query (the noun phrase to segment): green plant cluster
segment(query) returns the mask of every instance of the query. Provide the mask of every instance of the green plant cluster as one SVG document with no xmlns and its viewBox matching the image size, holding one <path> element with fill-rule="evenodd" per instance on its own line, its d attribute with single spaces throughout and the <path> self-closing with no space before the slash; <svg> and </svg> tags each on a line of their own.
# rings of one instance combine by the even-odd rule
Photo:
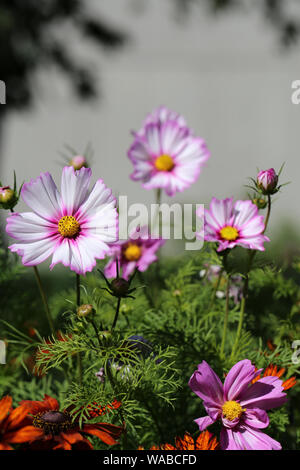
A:
<svg viewBox="0 0 300 470">
<path fill-rule="evenodd" d="M 93 313 L 84 317 L 78 317 L 73 276 L 63 278 L 61 283 L 56 280 L 55 286 L 47 284 L 51 309 L 58 333 L 50 335 L 42 319 L 42 307 L 36 301 L 36 288 L 27 278 L 21 295 L 12 295 L 21 281 L 18 261 L 3 248 L 0 253 L 0 283 L 6 299 L 2 304 L 0 338 L 8 341 L 7 365 L 0 365 L 0 397 L 10 393 L 16 406 L 20 400 L 41 400 L 45 393 L 58 399 L 62 408 L 74 405 L 74 415 L 84 420 L 93 403 L 103 407 L 115 399 L 123 403 L 118 409 L 107 411 L 103 420 L 117 424 L 126 423 L 126 430 L 119 444 L 119 449 L 135 449 L 140 445 L 148 448 L 155 444 L 173 442 L 176 435 L 182 436 L 187 431 L 196 436 L 199 432 L 193 420 L 205 414 L 202 402 L 188 387 L 188 380 L 201 361 L 205 359 L 222 379 L 237 361 L 248 358 L 259 368 L 266 368 L 270 363 L 286 368 L 284 379 L 299 375 L 300 364 L 293 364 L 293 342 L 300 338 L 300 291 L 299 286 L 300 260 L 284 266 L 277 266 L 264 255 L 257 256 L 252 270 L 243 328 L 236 351 L 232 354 L 239 314 L 239 305 L 233 298 L 229 298 L 228 330 L 224 351 L 220 352 L 225 304 L 225 276 L 221 279 L 216 293 L 216 280 L 205 275 L 208 266 L 221 265 L 220 260 L 213 247 L 206 247 L 196 254 L 170 259 L 163 258 L 145 273 L 136 275 L 132 283 L 135 298 L 121 299 L 118 321 L 115 328 L 111 330 L 118 300 L 107 292 L 105 283 L 97 270 L 80 279 L 81 304 L 93 304 Z M 289 400 L 285 406 L 269 412 L 270 422 L 267 433 L 282 444 L 283 449 L 296 449 L 300 444 L 299 384 L 287 391 Z M 231 258 L 229 267 L 231 275 L 238 274 L 243 278 L 244 274 L 240 268 L 244 264 L 242 251 L 237 249 Z M 105 449 L 105 444 L 96 439 L 93 443 L 96 449 Z M 219 428 L 217 423 L 209 429 L 218 436 Z M 82 382 L 78 378 L 82 370 Z"/>
</svg>

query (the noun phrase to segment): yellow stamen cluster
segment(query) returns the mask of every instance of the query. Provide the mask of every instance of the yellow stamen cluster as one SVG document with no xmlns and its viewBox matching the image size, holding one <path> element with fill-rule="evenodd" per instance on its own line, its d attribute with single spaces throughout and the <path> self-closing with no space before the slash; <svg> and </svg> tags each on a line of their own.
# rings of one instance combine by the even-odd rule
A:
<svg viewBox="0 0 300 470">
<path fill-rule="evenodd" d="M 64 412 L 50 410 L 46 412 L 40 413 L 34 416 L 32 425 L 37 428 L 42 429 L 46 435 L 56 435 L 69 430 L 73 426 L 71 417 L 68 413 Z"/>
<path fill-rule="evenodd" d="M 236 418 L 240 418 L 240 417 L 245 410 L 242 407 L 238 402 L 234 401 L 227 401 L 223 404 L 222 408 L 223 412 L 223 416 L 227 419 L 231 421 L 235 420 Z"/>
<path fill-rule="evenodd" d="M 233 241 L 237 239 L 239 235 L 239 234 L 238 230 L 234 227 L 230 226 L 224 226 L 220 231 L 220 235 L 222 239 L 229 241 Z"/>
<path fill-rule="evenodd" d="M 129 243 L 123 252 L 124 257 L 129 261 L 137 261 L 140 259 L 142 252 L 141 248 L 136 244 L 132 243 Z"/>
<path fill-rule="evenodd" d="M 168 154 L 163 154 L 156 158 L 155 163 L 154 163 L 157 170 L 160 171 L 171 171 L 174 167 L 174 162 L 171 156 L 167 155 Z"/>
<path fill-rule="evenodd" d="M 74 238 L 79 233 L 80 229 L 80 225 L 76 219 L 72 216 L 64 216 L 59 220 L 58 227 L 58 232 L 64 237 L 70 238 Z"/>
</svg>

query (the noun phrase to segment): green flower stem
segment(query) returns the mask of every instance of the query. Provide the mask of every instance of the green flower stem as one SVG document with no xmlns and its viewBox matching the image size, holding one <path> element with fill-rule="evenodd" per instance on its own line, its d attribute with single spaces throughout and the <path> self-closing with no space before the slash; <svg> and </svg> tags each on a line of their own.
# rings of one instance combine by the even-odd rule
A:
<svg viewBox="0 0 300 470">
<path fill-rule="evenodd" d="M 93 319 L 90 320 L 90 321 L 95 331 L 98 343 L 100 348 L 102 347 L 101 341 L 99 335 L 97 327 Z"/>
<path fill-rule="evenodd" d="M 156 195 L 156 204 L 160 205 L 161 201 L 161 188 L 157 188 Z"/>
<path fill-rule="evenodd" d="M 241 335 L 244 316 L 246 299 L 248 295 L 249 275 L 256 252 L 255 250 L 251 250 L 250 249 L 249 254 L 248 264 L 245 277 L 243 289 L 243 294 L 241 302 L 240 314 L 238 326 L 235 341 L 230 358 L 231 359 L 233 359 L 235 355 Z"/>
<path fill-rule="evenodd" d="M 49 325 L 52 335 L 55 332 L 54 327 L 53 319 L 52 318 L 47 300 L 43 287 L 40 276 L 37 266 L 33 266 L 34 271 L 36 279 L 40 293 L 44 307 Z"/>
<path fill-rule="evenodd" d="M 118 395 L 117 392 L 117 387 L 112 374 L 110 365 L 108 364 L 106 364 L 105 371 L 106 374 L 110 383 L 112 389 L 115 397 Z M 123 437 L 126 444 L 127 434 L 125 426 L 125 420 L 122 409 L 118 409 L 118 412 L 123 424 L 124 428 L 124 433 Z"/>
<path fill-rule="evenodd" d="M 121 297 L 118 298 L 118 299 L 116 311 L 113 323 L 111 330 L 112 331 L 113 331 L 116 325 L 118 319 L 120 308 L 121 301 Z"/>
<path fill-rule="evenodd" d="M 222 268 L 219 273 L 218 278 L 213 291 L 212 294 L 210 302 L 208 309 L 208 313 L 209 312 L 211 311 L 213 307 L 215 302 L 216 294 L 220 285 L 220 284 L 224 270 L 223 268 Z"/>
<path fill-rule="evenodd" d="M 226 294 L 226 300 L 225 309 L 224 322 L 222 339 L 220 351 L 220 356 L 222 357 L 224 353 L 224 348 L 226 339 L 227 327 L 228 323 L 229 303 L 229 299 L 230 281 L 230 277 L 231 276 L 227 275 Z"/>
<path fill-rule="evenodd" d="M 76 301 L 78 308 L 81 304 L 80 287 L 80 275 L 76 273 Z"/>
<path fill-rule="evenodd" d="M 250 250 L 249 255 L 248 264 L 245 277 L 243 292 L 243 296 L 241 302 L 240 316 L 235 341 L 230 358 L 233 360 L 237 349 L 241 334 L 242 330 L 244 316 L 245 310 L 246 299 L 248 294 L 249 276 L 252 266 L 253 261 L 256 254 L 256 250 Z M 269 222 L 271 211 L 271 195 L 268 195 L 268 206 L 267 213 L 265 221 L 265 227 L 263 233 L 265 233 Z"/>
<path fill-rule="evenodd" d="M 264 234 L 267 228 L 271 212 L 271 197 L 272 196 L 268 195 L 268 206 L 267 213 L 265 221 L 265 227 L 263 232 Z"/>
<path fill-rule="evenodd" d="M 78 372 L 79 378 L 79 382 L 82 387 L 83 381 L 82 361 L 82 360 L 80 351 L 79 353 L 78 351 L 77 356 Z M 76 303 L 78 307 L 81 305 L 80 286 L 80 275 L 76 273 Z"/>
<path fill-rule="evenodd" d="M 155 303 L 151 295 L 150 295 L 148 287 L 146 283 L 142 272 L 138 270 L 137 273 L 140 281 L 142 285 L 143 286 L 145 287 L 144 290 L 145 295 L 151 308 L 155 308 Z"/>
<path fill-rule="evenodd" d="M 235 341 L 230 358 L 231 360 L 234 359 L 235 355 L 238 345 L 242 330 L 243 321 L 245 309 L 245 305 L 246 299 L 243 295 L 243 297 L 241 301 L 241 308 L 240 313 L 239 322 L 236 335 Z"/>
<path fill-rule="evenodd" d="M 156 193 L 156 203 L 158 206 L 156 220 L 155 225 L 157 222 L 158 228 L 158 237 L 160 237 L 161 233 L 160 215 L 159 211 L 159 207 L 161 203 L 161 188 L 157 188 Z M 158 249 L 156 255 L 157 255 L 156 268 L 156 276 L 158 279 L 159 281 L 159 273 L 160 269 L 159 262 L 160 253 L 160 249 Z"/>
</svg>

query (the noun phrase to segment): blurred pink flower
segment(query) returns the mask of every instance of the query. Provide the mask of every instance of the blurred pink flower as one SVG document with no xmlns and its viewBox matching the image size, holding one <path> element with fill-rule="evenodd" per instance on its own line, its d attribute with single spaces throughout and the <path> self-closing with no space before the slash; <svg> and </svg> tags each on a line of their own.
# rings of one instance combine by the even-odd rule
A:
<svg viewBox="0 0 300 470">
<path fill-rule="evenodd" d="M 194 137 L 190 129 L 186 126 L 183 117 L 163 107 L 160 107 L 147 117 L 142 128 L 138 133 L 134 133 L 134 141 L 129 150 L 128 155 L 134 166 L 134 171 L 131 176 L 134 181 L 141 181 L 145 189 L 161 188 L 170 196 L 187 188 L 196 181 L 204 164 L 210 156 L 203 138 Z"/>
<path fill-rule="evenodd" d="M 79 170 L 83 167 L 88 167 L 88 165 L 85 157 L 81 155 L 76 155 L 72 157 L 69 164 L 76 170 Z"/>
<path fill-rule="evenodd" d="M 116 261 L 118 259 L 119 266 L 122 270 L 122 278 L 128 280 L 129 276 L 133 273 L 135 269 L 142 272 L 146 271 L 150 265 L 157 260 L 156 252 L 166 241 L 162 239 L 152 239 L 148 232 L 148 228 L 145 226 L 141 228 L 138 228 L 133 232 L 128 240 L 124 241 L 119 241 L 113 244 L 111 248 L 111 259 L 104 269 L 104 273 L 107 278 L 117 278 Z"/>
</svg>

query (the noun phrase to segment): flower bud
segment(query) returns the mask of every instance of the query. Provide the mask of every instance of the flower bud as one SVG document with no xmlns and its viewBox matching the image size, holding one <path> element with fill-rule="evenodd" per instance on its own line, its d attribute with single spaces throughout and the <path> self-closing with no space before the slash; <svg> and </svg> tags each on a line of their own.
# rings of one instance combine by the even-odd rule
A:
<svg viewBox="0 0 300 470">
<path fill-rule="evenodd" d="M 100 339 L 104 340 L 108 340 L 111 339 L 111 332 L 107 330 L 102 330 L 104 331 L 99 331 L 99 335 Z"/>
<path fill-rule="evenodd" d="M 278 182 L 278 176 L 273 168 L 270 169 L 261 171 L 260 171 L 257 176 L 257 185 L 258 189 L 260 189 L 262 193 L 268 195 L 275 193 Z"/>
<path fill-rule="evenodd" d="M 18 200 L 18 198 L 14 190 L 9 187 L 10 186 L 6 186 L 4 187 L 0 187 L 0 204 L 3 209 L 12 209 L 16 204 Z"/>
<path fill-rule="evenodd" d="M 123 303 L 120 308 L 120 312 L 126 315 L 131 314 L 132 312 L 132 307 L 130 305 Z"/>
<path fill-rule="evenodd" d="M 94 314 L 95 312 L 93 305 L 89 304 L 83 304 L 77 308 L 77 316 L 80 318 L 85 318 L 89 316 Z"/>
<path fill-rule="evenodd" d="M 117 278 L 112 281 L 110 286 L 112 291 L 116 297 L 123 297 L 127 295 L 130 286 L 129 282 L 122 278 Z"/>
<path fill-rule="evenodd" d="M 88 167 L 87 162 L 85 157 L 80 155 L 76 155 L 70 160 L 69 164 L 76 170 L 80 170 L 83 167 Z"/>
<path fill-rule="evenodd" d="M 263 198 L 253 198 L 252 200 L 253 204 L 255 204 L 258 208 L 259 209 L 264 209 L 267 205 L 267 200 Z"/>
</svg>

